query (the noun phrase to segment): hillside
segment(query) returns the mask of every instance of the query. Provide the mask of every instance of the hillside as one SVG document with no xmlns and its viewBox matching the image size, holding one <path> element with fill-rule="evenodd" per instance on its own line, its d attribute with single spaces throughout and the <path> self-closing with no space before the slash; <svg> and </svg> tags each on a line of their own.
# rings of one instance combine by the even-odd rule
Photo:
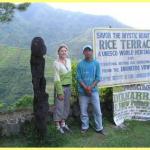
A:
<svg viewBox="0 0 150 150">
<path fill-rule="evenodd" d="M 6 105 L 12 104 L 13 103 L 23 96 L 26 95 L 33 95 L 31 79 L 30 64 L 30 51 L 28 50 L 10 47 L 2 46 L 0 46 L 0 73 L 1 71 L 0 80 L 0 101 L 6 103 Z M 51 67 L 52 61 L 47 55 L 46 57 L 46 71 L 45 71 L 47 83 L 47 90 L 50 94 L 51 93 L 53 88 L 53 83 L 52 85 L 53 80 L 52 69 L 50 69 Z"/>
<path fill-rule="evenodd" d="M 33 37 L 38 36 L 42 36 L 44 39 L 48 48 L 48 51 L 50 55 L 52 51 L 54 51 L 57 43 L 65 42 L 69 42 L 70 46 L 71 44 L 71 49 L 75 50 L 78 47 L 73 47 L 74 44 L 72 44 L 73 39 L 77 39 L 77 37 L 81 37 L 78 40 L 79 42 L 82 37 L 82 39 L 86 39 L 86 35 L 89 36 L 93 36 L 89 33 L 85 34 L 86 31 L 95 27 L 107 27 L 111 25 L 112 27 L 119 28 L 128 27 L 113 18 L 109 16 L 100 16 L 92 15 L 76 12 L 71 12 L 59 9 L 55 9 L 46 4 L 42 3 L 32 3 L 27 10 L 28 11 L 22 12 L 16 11 L 15 16 L 12 22 L 5 24 L 0 24 L 0 43 L 3 44 L 11 46 L 25 48 L 29 49 L 30 47 L 31 41 Z M 86 41 L 82 43 L 85 44 Z"/>
</svg>

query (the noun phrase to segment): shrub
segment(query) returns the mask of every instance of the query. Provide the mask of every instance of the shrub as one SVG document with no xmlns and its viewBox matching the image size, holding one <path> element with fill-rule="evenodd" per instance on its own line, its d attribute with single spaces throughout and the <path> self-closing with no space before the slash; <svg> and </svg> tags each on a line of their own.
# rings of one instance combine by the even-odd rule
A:
<svg viewBox="0 0 150 150">
<path fill-rule="evenodd" d="M 0 102 L 0 109 L 3 109 L 4 107 L 4 103 Z"/>
<path fill-rule="evenodd" d="M 76 75 L 77 71 L 76 73 L 77 65 L 77 61 L 74 60 L 72 63 L 72 96 L 76 98 L 78 97 L 77 84 Z"/>
<path fill-rule="evenodd" d="M 33 105 L 33 97 L 26 95 L 22 97 L 14 104 L 16 105 L 14 105 L 16 109 L 19 108 L 24 108 L 29 107 Z"/>
</svg>

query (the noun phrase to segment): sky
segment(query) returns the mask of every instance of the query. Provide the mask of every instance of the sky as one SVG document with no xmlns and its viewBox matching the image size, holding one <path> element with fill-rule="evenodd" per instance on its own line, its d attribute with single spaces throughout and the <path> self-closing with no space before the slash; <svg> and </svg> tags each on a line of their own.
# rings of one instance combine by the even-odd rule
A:
<svg viewBox="0 0 150 150">
<path fill-rule="evenodd" d="M 47 3 L 51 6 L 55 8 L 60 8 L 66 10 L 77 12 L 83 12 L 88 14 L 101 15 L 107 15 L 111 16 L 121 22 L 127 25 L 137 29 L 150 29 L 150 3 L 143 3 L 141 2 L 135 3 L 119 2 L 121 3 L 114 2 L 112 3 L 108 2 L 103 3 L 103 2 L 98 3 L 94 3 L 90 2 L 92 3 Z"/>
</svg>

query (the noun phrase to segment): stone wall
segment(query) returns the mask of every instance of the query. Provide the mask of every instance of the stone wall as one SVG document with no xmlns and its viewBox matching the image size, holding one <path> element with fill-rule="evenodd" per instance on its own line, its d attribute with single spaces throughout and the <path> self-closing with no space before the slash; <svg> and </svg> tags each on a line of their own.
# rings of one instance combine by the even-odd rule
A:
<svg viewBox="0 0 150 150">
<path fill-rule="evenodd" d="M 31 109 L 25 109 L 27 110 L 23 109 L 25 110 L 19 110 L 12 112 L 10 112 L 0 113 L 0 136 L 6 136 L 15 135 L 19 133 L 20 133 L 21 127 L 26 121 L 30 121 L 29 122 L 33 119 L 33 113 Z"/>
</svg>

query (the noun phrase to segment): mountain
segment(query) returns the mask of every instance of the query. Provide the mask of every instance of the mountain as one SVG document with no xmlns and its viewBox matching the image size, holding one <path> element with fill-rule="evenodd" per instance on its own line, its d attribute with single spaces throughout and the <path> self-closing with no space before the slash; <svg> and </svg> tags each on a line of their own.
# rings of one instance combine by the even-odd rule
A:
<svg viewBox="0 0 150 150">
<path fill-rule="evenodd" d="M 0 23 L 0 86 L 0 102 L 4 102 L 8 105 L 13 103 L 25 95 L 32 95 L 33 93 L 32 88 L 30 66 L 29 62 L 30 60 L 30 49 L 31 41 L 35 36 L 39 36 L 43 37 L 47 47 L 48 51 L 48 56 L 45 57 L 46 63 L 45 73 L 47 84 L 47 91 L 49 94 L 51 101 L 53 98 L 53 74 L 52 65 L 54 58 L 56 55 L 59 44 L 64 43 L 68 43 L 71 57 L 79 59 L 82 55 L 82 46 L 85 44 L 92 44 L 92 29 L 95 27 L 106 27 L 110 26 L 117 28 L 123 28 L 127 26 L 119 22 L 113 18 L 109 16 L 99 16 L 80 13 L 71 12 L 53 8 L 48 6 L 47 4 L 39 3 L 32 3 L 27 10 L 28 11 L 22 12 L 16 11 L 12 22 L 6 23 Z"/>
<path fill-rule="evenodd" d="M 92 30 L 95 27 L 107 27 L 111 25 L 113 27 L 117 28 L 121 28 L 128 27 L 113 18 L 109 16 L 102 16 L 92 15 L 76 12 L 72 12 L 53 8 L 46 4 L 42 3 L 32 3 L 27 10 L 28 11 L 22 12 L 16 11 L 12 22 L 5 24 L 0 23 L 0 43 L 3 44 L 15 47 L 25 48 L 29 49 L 30 47 L 31 42 L 32 38 L 36 36 L 40 36 L 44 38 L 46 45 L 47 45 L 49 54 L 55 54 L 54 51 L 57 47 L 59 43 L 65 42 L 65 43 L 69 42 L 70 48 L 74 50 L 78 48 L 78 43 L 73 45 L 76 47 L 73 47 L 71 41 L 76 41 L 80 42 L 80 38 L 83 42 L 84 37 L 86 39 L 86 35 L 91 37 L 90 41 L 91 43 L 92 37 L 91 31 L 87 33 L 88 30 Z M 81 44 L 84 44 L 88 41 L 86 41 Z M 79 38 L 78 40 L 76 39 Z"/>
</svg>

